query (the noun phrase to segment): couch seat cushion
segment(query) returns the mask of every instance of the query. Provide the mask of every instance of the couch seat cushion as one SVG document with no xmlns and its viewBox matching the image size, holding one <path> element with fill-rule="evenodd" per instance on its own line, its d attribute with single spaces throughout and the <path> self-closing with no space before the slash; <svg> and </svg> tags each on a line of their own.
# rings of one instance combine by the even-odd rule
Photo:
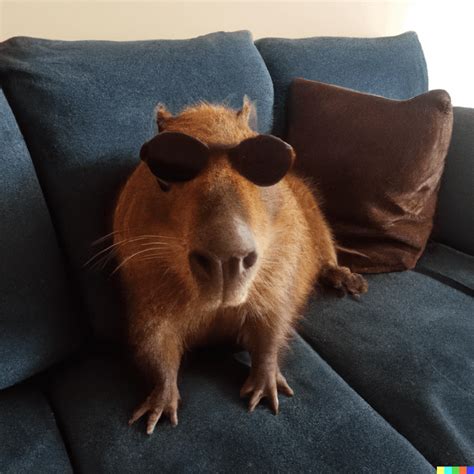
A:
<svg viewBox="0 0 474 474">
<path fill-rule="evenodd" d="M 30 384 L 19 386 L 0 391 L 0 472 L 4 474 L 14 474 L 31 472 L 42 473 L 73 473 L 72 468 L 62 439 L 57 427 L 53 413 L 47 401 L 40 391 Z"/>
<path fill-rule="evenodd" d="M 281 398 L 281 412 L 276 417 L 264 406 L 259 406 L 252 415 L 247 412 L 246 403 L 239 399 L 238 391 L 248 372 L 248 367 L 228 353 L 217 351 L 203 351 L 192 354 L 187 360 L 180 376 L 181 406 L 178 426 L 174 429 L 167 420 L 160 422 L 151 438 L 146 435 L 144 420 L 129 428 L 127 421 L 133 409 L 146 395 L 134 371 L 117 356 L 95 356 L 71 368 L 54 382 L 51 388 L 54 408 L 62 423 L 67 440 L 81 472 L 216 472 L 364 472 L 376 465 L 380 471 L 390 471 L 395 466 L 402 472 L 432 472 L 432 468 L 420 454 L 344 382 L 299 336 L 293 343 L 284 366 L 284 372 L 296 393 L 293 399 Z"/>
<path fill-rule="evenodd" d="M 0 81 L 19 124 L 35 165 L 62 243 L 78 280 L 82 285 L 88 309 L 93 318 L 97 334 L 108 337 L 119 319 L 120 306 L 109 277 L 113 267 L 103 272 L 92 271 L 83 264 L 102 247 L 92 247 L 93 242 L 111 231 L 109 220 L 119 187 L 139 161 L 139 151 L 142 144 L 156 133 L 153 110 L 158 102 L 164 102 L 172 112 L 178 112 L 183 106 L 203 100 L 225 102 L 236 108 L 241 106 L 244 94 L 257 102 L 259 130 L 266 131 L 270 128 L 273 97 L 273 88 L 267 69 L 252 40 L 250 33 L 241 31 L 233 33 L 215 33 L 188 40 L 169 40 L 118 42 L 108 41 L 57 41 L 28 38 L 13 38 L 0 45 Z"/>
<path fill-rule="evenodd" d="M 70 288 L 61 254 L 46 203 L 25 143 L 5 97 L 0 90 L 0 292 L 0 388 L 4 388 L 28 377 L 52 364 L 76 347 L 81 339 Z"/>
<path fill-rule="evenodd" d="M 413 271 L 368 276 L 369 291 L 358 300 L 338 297 L 328 293 L 312 300 L 300 331 L 304 337 L 333 368 L 381 415 L 399 432 L 403 435 L 434 465 L 461 465 L 474 463 L 474 302 L 472 297 L 429 276 Z"/>
</svg>

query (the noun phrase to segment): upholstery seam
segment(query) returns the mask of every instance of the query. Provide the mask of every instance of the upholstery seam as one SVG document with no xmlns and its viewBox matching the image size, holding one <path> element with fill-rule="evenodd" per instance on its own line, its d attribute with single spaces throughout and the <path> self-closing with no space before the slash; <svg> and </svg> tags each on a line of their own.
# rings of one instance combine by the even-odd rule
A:
<svg viewBox="0 0 474 474">
<path fill-rule="evenodd" d="M 70 441 L 66 433 L 66 430 L 63 423 L 59 418 L 53 404 L 49 391 L 43 389 L 42 392 L 48 405 L 50 408 L 57 428 L 60 434 L 67 455 L 72 469 L 72 473 L 78 473 L 79 469 L 77 468 L 77 464 L 75 456 L 72 449 Z"/>
<path fill-rule="evenodd" d="M 437 281 L 453 289 L 461 292 L 469 296 L 474 296 L 474 290 L 468 286 L 438 271 L 428 269 L 422 265 L 411 270 L 417 273 L 421 274 Z"/>
</svg>

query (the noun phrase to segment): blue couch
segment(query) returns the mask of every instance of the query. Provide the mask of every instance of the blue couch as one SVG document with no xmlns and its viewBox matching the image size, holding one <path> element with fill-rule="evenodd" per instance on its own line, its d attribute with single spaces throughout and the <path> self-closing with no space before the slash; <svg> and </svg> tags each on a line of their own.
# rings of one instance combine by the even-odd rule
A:
<svg viewBox="0 0 474 474">
<path fill-rule="evenodd" d="M 0 44 L 0 263 L 0 473 L 43 472 L 433 472 L 435 465 L 474 465 L 474 109 L 456 107 L 453 136 L 442 184 L 434 232 L 427 250 L 413 271 L 368 276 L 370 291 L 359 300 L 340 298 L 329 291 L 320 291 L 311 299 L 283 367 L 296 396 L 281 400 L 281 413 L 275 417 L 263 405 L 250 415 L 237 393 L 248 372 L 248 357 L 215 349 L 194 352 L 184 363 L 179 380 L 183 401 L 178 428 L 161 422 L 152 438 L 146 436 L 143 424 L 126 425 L 132 409 L 143 399 L 146 389 L 120 343 L 123 326 L 122 303 L 109 270 L 92 270 L 83 264 L 98 250 L 91 243 L 108 232 L 108 220 L 116 191 L 137 162 L 140 145 L 154 134 L 153 109 L 157 102 L 164 102 L 173 111 L 198 100 L 220 101 L 238 107 L 245 93 L 257 103 L 259 131 L 285 135 L 285 98 L 290 81 L 296 77 L 318 80 L 398 99 L 408 98 L 428 90 L 428 75 L 423 53 L 415 33 L 376 39 L 332 38 L 285 39 L 267 38 L 254 42 L 249 32 L 217 33 L 189 40 L 118 42 L 66 42 L 17 37 Z"/>
</svg>

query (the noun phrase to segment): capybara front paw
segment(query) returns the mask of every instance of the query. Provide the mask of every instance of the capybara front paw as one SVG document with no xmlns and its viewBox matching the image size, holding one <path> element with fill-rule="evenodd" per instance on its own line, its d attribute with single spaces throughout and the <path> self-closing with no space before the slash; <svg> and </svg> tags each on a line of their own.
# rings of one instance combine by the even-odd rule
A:
<svg viewBox="0 0 474 474">
<path fill-rule="evenodd" d="M 271 408 L 275 414 L 278 414 L 279 408 L 278 392 L 280 392 L 287 396 L 293 396 L 294 392 L 288 384 L 285 378 L 278 369 L 277 371 L 261 371 L 251 372 L 251 373 L 242 387 L 240 393 L 240 397 L 250 397 L 249 404 L 249 411 L 252 412 L 264 397 L 266 398 Z"/>
<path fill-rule="evenodd" d="M 351 277 L 345 286 L 346 290 L 352 295 L 358 296 L 358 295 L 366 293 L 368 290 L 368 283 L 366 279 L 361 275 L 357 273 L 351 273 Z"/>
<path fill-rule="evenodd" d="M 180 399 L 179 393 L 177 389 L 170 389 L 165 387 L 165 389 L 155 388 L 147 398 L 134 412 L 129 421 L 130 426 L 148 412 L 147 430 L 146 431 L 148 435 L 152 434 L 156 425 L 164 413 L 169 418 L 172 425 L 175 426 L 178 424 L 177 410 Z"/>
<path fill-rule="evenodd" d="M 354 273 L 347 267 L 332 266 L 324 270 L 322 276 L 322 282 L 337 289 L 341 290 L 345 293 L 348 293 L 354 296 L 358 296 L 367 292 L 368 290 L 368 284 L 365 278 L 361 275 L 357 273 Z"/>
</svg>

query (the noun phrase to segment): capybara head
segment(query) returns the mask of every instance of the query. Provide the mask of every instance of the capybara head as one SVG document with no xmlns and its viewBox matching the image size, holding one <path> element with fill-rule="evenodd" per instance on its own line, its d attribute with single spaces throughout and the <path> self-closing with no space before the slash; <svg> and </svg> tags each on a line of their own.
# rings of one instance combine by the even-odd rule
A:
<svg viewBox="0 0 474 474">
<path fill-rule="evenodd" d="M 250 290 L 262 267 L 271 260 L 271 249 L 274 244 L 277 213 L 282 201 L 281 180 L 290 169 L 294 156 L 292 148 L 280 139 L 267 135 L 260 135 L 250 128 L 249 121 L 254 113 L 253 105 L 245 97 L 242 109 L 235 110 L 225 106 L 203 103 L 186 109 L 174 117 L 163 105 L 157 107 L 158 135 L 143 145 L 140 155 L 143 162 L 126 185 L 135 190 L 127 195 L 127 188 L 122 194 L 116 213 L 124 215 L 120 225 L 134 230 L 133 235 L 156 236 L 154 258 L 140 259 L 147 271 L 152 267 L 175 277 L 190 297 L 211 308 L 241 305 L 246 301 Z M 148 256 L 144 248 L 142 256 Z"/>
</svg>

